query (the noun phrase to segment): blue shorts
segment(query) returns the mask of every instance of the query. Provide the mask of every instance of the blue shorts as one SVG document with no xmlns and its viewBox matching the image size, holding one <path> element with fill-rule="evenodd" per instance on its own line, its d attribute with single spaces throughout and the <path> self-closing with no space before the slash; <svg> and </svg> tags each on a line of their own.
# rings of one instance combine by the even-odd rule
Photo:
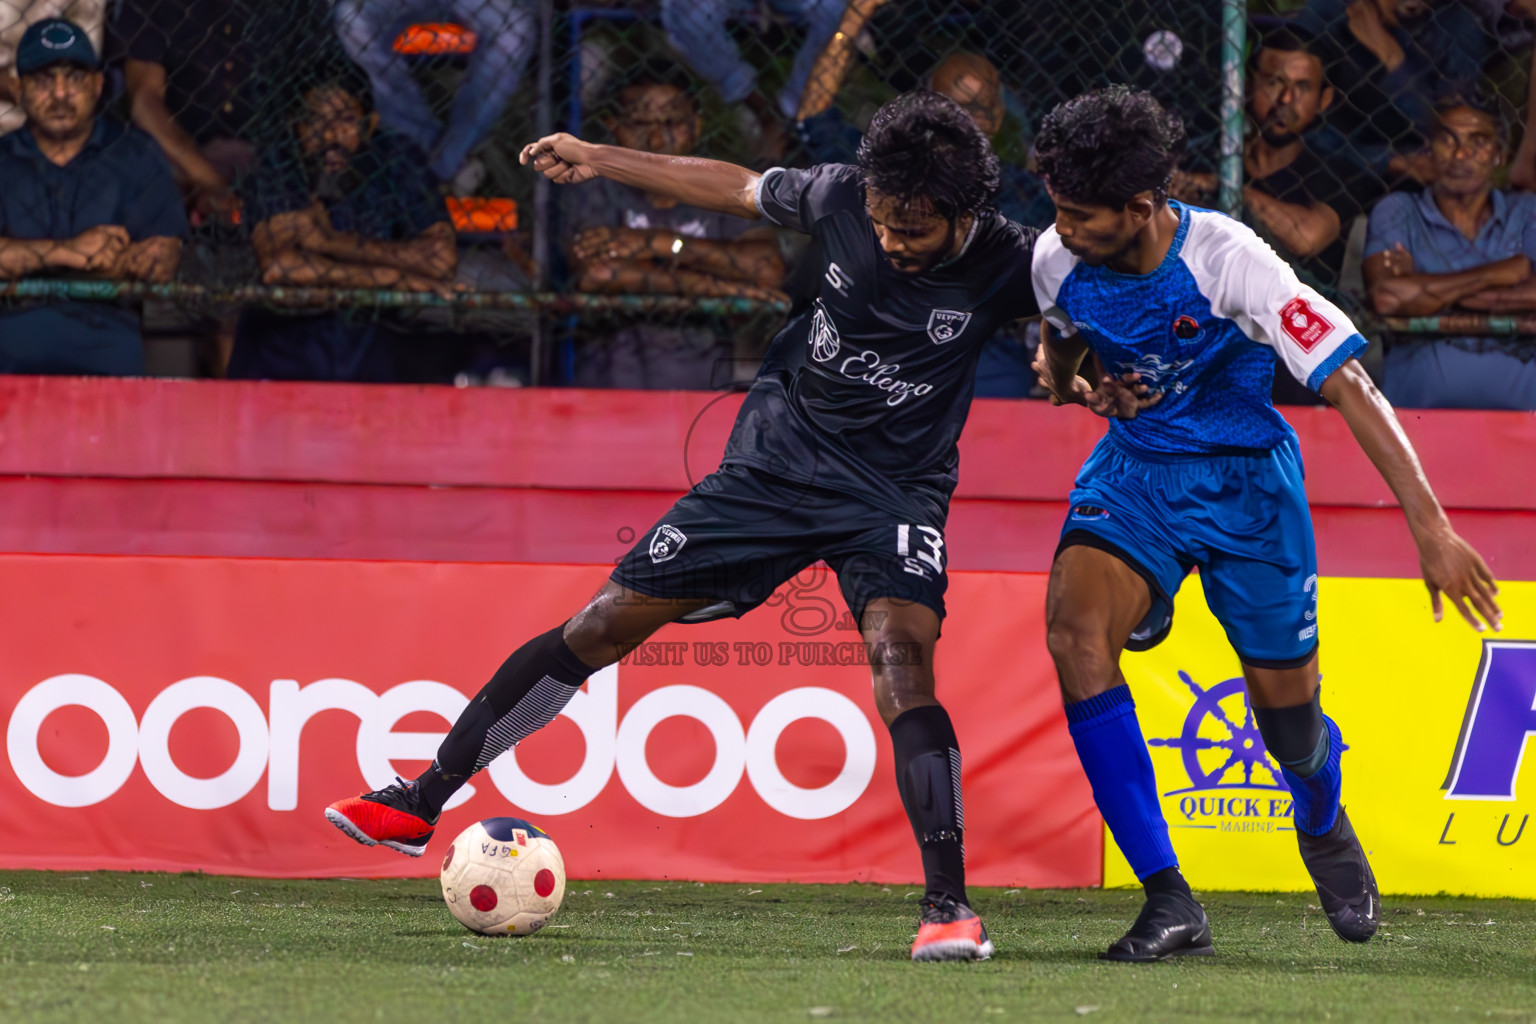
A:
<svg viewBox="0 0 1536 1024">
<path fill-rule="evenodd" d="M 1077 544 L 1100 548 L 1125 561 L 1148 582 L 1153 609 L 1125 645 L 1132 650 L 1146 649 L 1161 641 L 1171 628 L 1173 600 L 1187 572 L 1198 566 L 1208 606 L 1224 628 L 1231 645 L 1244 663 L 1261 668 L 1289 668 L 1307 664 L 1317 647 L 1317 583 L 1314 535 L 1304 489 L 1304 469 L 1294 438 L 1266 453 L 1232 455 L 1158 456 L 1131 453 L 1106 434 L 1078 473 L 1058 551 Z"/>
</svg>

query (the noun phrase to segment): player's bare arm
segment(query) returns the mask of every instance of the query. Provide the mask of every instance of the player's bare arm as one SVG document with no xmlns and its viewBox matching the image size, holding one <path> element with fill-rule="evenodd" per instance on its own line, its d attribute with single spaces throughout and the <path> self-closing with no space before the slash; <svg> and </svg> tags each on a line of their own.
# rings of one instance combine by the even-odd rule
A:
<svg viewBox="0 0 1536 1024">
<path fill-rule="evenodd" d="M 556 133 L 526 145 L 520 153 L 520 163 L 530 166 L 558 185 L 580 184 L 603 177 L 693 206 L 754 220 L 761 217 L 753 198 L 760 175 L 744 167 L 720 161 L 649 153 L 617 146 L 588 143 L 566 133 Z"/>
<path fill-rule="evenodd" d="M 1161 401 L 1162 393 L 1153 394 L 1138 373 L 1128 373 L 1119 378 L 1101 372 L 1103 368 L 1091 356 L 1088 346 L 1078 336 L 1064 337 L 1046 321 L 1042 320 L 1042 341 L 1037 351 L 1032 368 L 1048 392 L 1052 405 L 1077 404 L 1084 405 L 1096 414 L 1108 418 L 1132 419 L 1139 412 Z M 1096 386 L 1079 373 L 1086 358 L 1090 364 L 1092 374 L 1100 381 Z"/>
<path fill-rule="evenodd" d="M 1496 580 L 1481 556 L 1455 532 L 1432 490 L 1416 454 L 1393 409 L 1372 382 L 1359 362 L 1352 358 L 1325 380 L 1319 393 L 1340 412 L 1360 445 L 1392 490 L 1403 510 L 1419 551 L 1423 576 L 1430 594 L 1436 622 L 1442 618 L 1442 594 L 1448 598 L 1470 625 L 1482 633 L 1486 624 L 1496 630 L 1501 629 L 1502 612 L 1495 598 L 1498 592 Z"/>
</svg>

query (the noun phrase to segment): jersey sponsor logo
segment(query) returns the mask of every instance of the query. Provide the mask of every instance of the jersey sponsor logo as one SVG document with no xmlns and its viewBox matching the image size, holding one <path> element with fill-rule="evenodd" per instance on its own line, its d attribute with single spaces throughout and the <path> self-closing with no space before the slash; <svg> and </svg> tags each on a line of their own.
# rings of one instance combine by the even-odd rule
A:
<svg viewBox="0 0 1536 1024">
<path fill-rule="evenodd" d="M 825 274 L 825 279 L 842 297 L 848 297 L 850 288 L 854 283 L 853 279 L 834 262 L 831 262 Z"/>
<path fill-rule="evenodd" d="M 682 531 L 670 525 L 664 524 L 657 528 L 649 546 L 649 554 L 654 564 L 664 562 L 674 558 L 686 543 L 687 537 Z"/>
<path fill-rule="evenodd" d="M 814 301 L 815 310 L 808 339 L 812 358 L 818 362 L 828 362 L 837 356 L 840 350 L 840 339 L 836 326 L 823 302 L 819 298 Z"/>
<path fill-rule="evenodd" d="M 1186 341 L 1194 339 L 1200 333 L 1200 325 L 1192 316 L 1182 315 L 1175 320 L 1173 327 L 1173 333 L 1178 340 Z"/>
<path fill-rule="evenodd" d="M 899 405 L 910 396 L 920 397 L 932 391 L 932 385 L 927 383 L 916 384 L 901 380 L 893 375 L 900 369 L 900 365 L 884 363 L 880 354 L 872 350 L 864 350 L 859 355 L 846 358 L 840 365 L 839 370 L 844 376 L 865 382 L 876 388 L 890 393 L 885 403 L 890 406 Z"/>
<path fill-rule="evenodd" d="M 959 336 L 970 321 L 972 314 L 968 312 L 948 310 L 932 309 L 927 328 L 928 337 L 936 344 L 944 344 Z"/>
<path fill-rule="evenodd" d="M 1309 353 L 1334 329 L 1334 325 L 1312 308 L 1305 298 L 1298 296 L 1285 305 L 1280 312 L 1280 320 L 1283 331 L 1305 352 Z"/>
<path fill-rule="evenodd" d="M 1179 360 L 1167 361 L 1155 353 L 1149 353 L 1141 356 L 1133 362 L 1122 361 L 1116 365 L 1121 374 L 1132 373 L 1139 374 L 1141 382 L 1149 387 L 1152 393 L 1171 391 L 1177 394 L 1183 394 L 1188 386 L 1176 378 L 1193 364 L 1193 360 Z"/>
</svg>

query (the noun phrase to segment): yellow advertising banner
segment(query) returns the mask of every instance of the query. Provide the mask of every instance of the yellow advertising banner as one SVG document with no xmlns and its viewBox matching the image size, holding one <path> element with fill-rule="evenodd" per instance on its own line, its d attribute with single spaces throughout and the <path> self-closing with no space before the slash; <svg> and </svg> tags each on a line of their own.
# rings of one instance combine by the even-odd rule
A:
<svg viewBox="0 0 1536 1024">
<path fill-rule="evenodd" d="M 1323 707 L 1343 730 L 1343 801 L 1366 847 L 1383 893 L 1536 897 L 1536 755 L 1524 758 L 1527 742 L 1536 747 L 1536 582 L 1501 584 L 1505 626 L 1500 634 L 1476 634 L 1447 604 L 1445 621 L 1434 624 L 1423 584 L 1412 580 L 1325 578 L 1319 605 Z M 1298 854 L 1288 791 L 1249 714 L 1238 661 L 1205 603 L 1198 576 L 1191 576 L 1178 595 L 1174 630 L 1168 640 L 1148 653 L 1126 655 L 1123 664 L 1157 777 L 1161 801 L 1184 872 L 1195 889 L 1305 890 L 1311 886 Z M 1106 842 L 1105 886 L 1135 885 L 1136 879 L 1111 837 Z"/>
</svg>

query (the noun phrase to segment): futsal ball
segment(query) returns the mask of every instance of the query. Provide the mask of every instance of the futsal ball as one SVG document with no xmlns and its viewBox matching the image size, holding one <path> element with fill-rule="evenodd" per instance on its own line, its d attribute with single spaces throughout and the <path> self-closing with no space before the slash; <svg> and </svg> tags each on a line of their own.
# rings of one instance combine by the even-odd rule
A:
<svg viewBox="0 0 1536 1024">
<path fill-rule="evenodd" d="M 443 857 L 440 878 L 443 896 L 452 915 L 470 930 L 487 936 L 529 935 L 543 928 L 562 903 L 565 886 L 565 873 L 561 855 L 554 841 L 538 827 L 522 819 L 506 817 L 483 820 L 469 827 L 456 838 Z"/>
</svg>

